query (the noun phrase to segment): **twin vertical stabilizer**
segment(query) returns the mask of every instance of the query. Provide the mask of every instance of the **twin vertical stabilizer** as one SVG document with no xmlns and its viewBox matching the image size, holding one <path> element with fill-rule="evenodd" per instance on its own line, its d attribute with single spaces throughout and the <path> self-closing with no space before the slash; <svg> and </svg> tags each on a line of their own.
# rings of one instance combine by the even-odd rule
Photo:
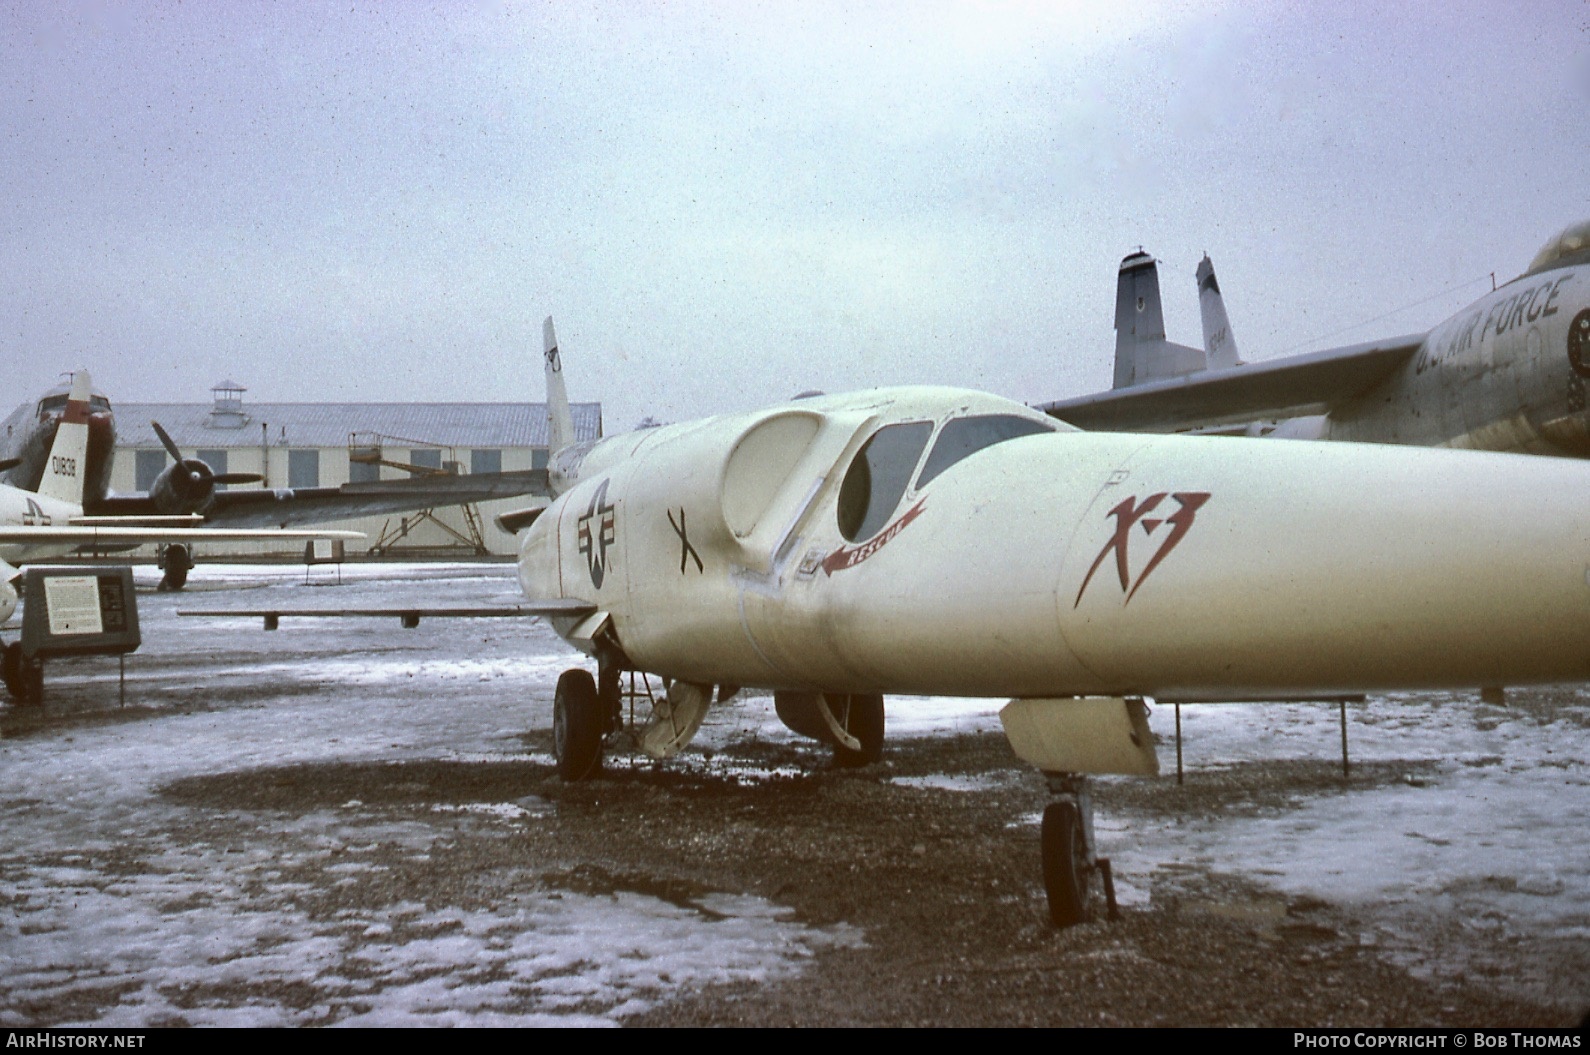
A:
<svg viewBox="0 0 1590 1055">
<path fill-rule="evenodd" d="M 1208 369 L 1222 369 L 1241 365 L 1221 294 L 1209 256 L 1205 253 L 1197 269 L 1196 275 L 1204 337 L 1204 348 Z"/>
<path fill-rule="evenodd" d="M 1113 387 L 1117 389 L 1184 376 L 1210 369 L 1219 369 L 1241 364 L 1210 260 L 1206 254 L 1197 272 L 1205 339 L 1203 350 L 1166 340 L 1156 260 L 1141 250 L 1124 258 L 1119 269 L 1115 318 L 1116 352 Z"/>
</svg>

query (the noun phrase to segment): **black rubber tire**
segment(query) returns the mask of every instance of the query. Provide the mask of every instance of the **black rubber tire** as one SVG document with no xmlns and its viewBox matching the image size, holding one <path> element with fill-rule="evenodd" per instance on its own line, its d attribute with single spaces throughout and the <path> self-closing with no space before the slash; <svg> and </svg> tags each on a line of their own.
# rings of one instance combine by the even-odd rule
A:
<svg viewBox="0 0 1590 1055">
<path fill-rule="evenodd" d="M 166 548 L 164 562 L 164 574 L 157 588 L 157 592 L 171 592 L 183 590 L 192 566 L 191 551 L 185 546 L 173 544 Z"/>
<path fill-rule="evenodd" d="M 836 743 L 833 757 L 837 766 L 848 768 L 860 767 L 878 762 L 882 757 L 885 731 L 884 698 L 877 694 L 855 694 L 845 695 L 829 694 L 828 703 L 840 725 L 860 742 L 861 751 L 853 751 Z"/>
<path fill-rule="evenodd" d="M 44 667 L 42 662 L 27 663 L 23 662 L 20 676 L 22 692 L 18 702 L 31 706 L 42 706 L 44 699 Z"/>
<path fill-rule="evenodd" d="M 574 782 L 588 779 L 600 769 L 605 718 L 592 674 L 582 668 L 564 671 L 558 680 L 554 702 L 554 750 L 558 774 L 565 781 Z"/>
<path fill-rule="evenodd" d="M 0 675 L 9 694 L 14 698 L 20 698 L 22 689 L 21 673 L 22 663 L 21 644 L 11 643 L 4 646 L 3 656 L 0 656 Z"/>
<path fill-rule="evenodd" d="M 1088 863 L 1085 831 L 1079 811 L 1073 802 L 1062 801 L 1049 804 L 1043 815 L 1041 834 L 1041 851 L 1044 882 L 1051 921 L 1058 927 L 1067 927 L 1086 922 L 1090 919 L 1089 898 L 1092 870 Z"/>
</svg>

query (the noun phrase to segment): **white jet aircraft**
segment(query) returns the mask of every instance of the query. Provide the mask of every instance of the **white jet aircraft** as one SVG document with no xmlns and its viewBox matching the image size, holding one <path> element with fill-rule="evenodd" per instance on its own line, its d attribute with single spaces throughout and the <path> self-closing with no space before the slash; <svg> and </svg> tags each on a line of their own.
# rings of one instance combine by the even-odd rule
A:
<svg viewBox="0 0 1590 1055">
<path fill-rule="evenodd" d="M 659 676 L 667 688 L 637 739 L 644 752 L 665 759 L 689 743 L 714 697 L 720 704 L 748 685 L 772 691 L 778 716 L 794 731 L 832 744 L 840 764 L 868 764 L 883 750 L 885 693 L 1010 698 L 1001 716 L 1016 753 L 1045 772 L 1058 799 L 1043 814 L 1042 857 L 1051 917 L 1061 925 L 1087 919 L 1097 872 L 1087 774 L 1158 772 L 1145 702 L 1333 698 L 1372 690 L 1473 687 L 1590 679 L 1590 462 L 1378 445 L 1084 432 L 1003 397 L 947 388 L 907 387 L 798 399 L 769 409 L 647 429 L 575 445 L 555 332 L 546 320 L 551 505 L 500 518 L 521 533 L 518 575 L 529 605 L 500 611 L 260 612 L 269 628 L 280 615 L 398 614 L 411 626 L 423 615 L 542 614 L 568 643 L 596 658 L 598 676 L 576 667 L 560 675 L 554 698 L 554 755 L 564 780 L 588 779 L 624 734 L 625 675 Z"/>
<path fill-rule="evenodd" d="M 560 449 L 550 463 L 558 497 L 523 528 L 518 569 L 523 592 L 569 644 L 596 657 L 599 677 L 571 668 L 557 682 L 554 729 L 558 770 L 568 780 L 590 777 L 621 722 L 621 675 L 658 674 L 668 686 L 639 742 L 660 758 L 688 743 L 714 695 L 721 701 L 748 685 L 771 690 L 786 725 L 834 745 L 841 762 L 868 762 L 880 756 L 886 693 L 1012 698 L 1002 717 L 1018 754 L 1047 771 L 1060 798 L 1044 813 L 1044 872 L 1053 919 L 1066 924 L 1085 918 L 1095 859 L 1085 773 L 1158 771 L 1142 701 L 1313 698 L 1373 690 L 1470 687 L 1590 679 L 1590 464 L 1574 460 L 1377 445 L 1083 432 L 1019 403 L 979 392 L 913 387 L 807 398 L 759 411 L 654 428 Z M 548 319 L 546 367 L 554 444 L 571 441 L 559 351 Z"/>
<path fill-rule="evenodd" d="M 284 531 L 272 529 L 220 530 L 190 526 L 203 519 L 196 516 L 112 517 L 83 515 L 84 476 L 88 453 L 91 382 L 87 371 L 78 371 L 72 377 L 70 398 L 55 436 L 37 492 L 0 484 L 0 624 L 11 618 L 20 599 L 15 583 L 20 571 L 17 565 L 62 556 L 86 547 L 124 547 L 151 542 L 192 542 L 261 539 L 357 539 L 365 536 L 352 531 Z M 27 679 L 38 672 L 23 669 L 18 643 L 5 646 L 5 668 Z"/>
</svg>

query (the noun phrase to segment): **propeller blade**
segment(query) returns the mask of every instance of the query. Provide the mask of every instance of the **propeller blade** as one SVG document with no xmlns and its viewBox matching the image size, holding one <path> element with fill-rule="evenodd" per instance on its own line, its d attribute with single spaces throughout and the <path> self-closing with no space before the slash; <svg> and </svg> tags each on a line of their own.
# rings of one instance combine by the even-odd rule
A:
<svg viewBox="0 0 1590 1055">
<path fill-rule="evenodd" d="M 216 484 L 224 484 L 229 485 L 262 482 L 264 478 L 261 474 L 247 473 L 223 473 L 214 475 L 213 479 Z"/>
<path fill-rule="evenodd" d="M 22 460 L 19 456 L 15 458 L 0 459 L 0 472 L 5 472 L 15 467 L 20 464 Z"/>
<path fill-rule="evenodd" d="M 180 464 L 184 460 L 180 451 L 164 428 L 157 422 L 152 421 L 151 424 L 162 444 L 174 461 Z"/>
</svg>

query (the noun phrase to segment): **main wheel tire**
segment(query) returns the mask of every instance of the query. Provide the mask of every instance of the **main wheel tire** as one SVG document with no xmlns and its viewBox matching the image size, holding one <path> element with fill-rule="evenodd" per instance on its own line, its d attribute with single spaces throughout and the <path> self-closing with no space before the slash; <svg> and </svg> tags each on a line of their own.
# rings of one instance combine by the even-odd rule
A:
<svg viewBox="0 0 1590 1055">
<path fill-rule="evenodd" d="M 1090 919 L 1089 892 L 1093 870 L 1087 859 L 1086 834 L 1079 811 L 1073 802 L 1063 801 L 1050 804 L 1044 811 L 1041 833 L 1041 850 L 1044 881 L 1051 921 L 1057 926 L 1067 927 L 1086 922 Z"/>
<path fill-rule="evenodd" d="M 184 588 L 190 571 L 193 565 L 190 552 L 187 547 L 174 544 L 166 548 L 164 560 L 164 574 L 157 588 L 157 592 L 179 591 Z"/>
<path fill-rule="evenodd" d="M 860 742 L 861 750 L 857 752 L 836 743 L 834 750 L 835 764 L 848 768 L 863 766 L 878 762 L 882 756 L 885 730 L 884 701 L 882 696 L 877 694 L 851 694 L 847 696 L 833 695 L 828 696 L 829 705 L 842 726 Z"/>
<path fill-rule="evenodd" d="M 563 673 L 558 680 L 554 702 L 554 750 L 559 776 L 566 781 L 574 782 L 586 779 L 599 770 L 605 722 L 594 679 L 587 670 L 571 669 Z"/>
</svg>

